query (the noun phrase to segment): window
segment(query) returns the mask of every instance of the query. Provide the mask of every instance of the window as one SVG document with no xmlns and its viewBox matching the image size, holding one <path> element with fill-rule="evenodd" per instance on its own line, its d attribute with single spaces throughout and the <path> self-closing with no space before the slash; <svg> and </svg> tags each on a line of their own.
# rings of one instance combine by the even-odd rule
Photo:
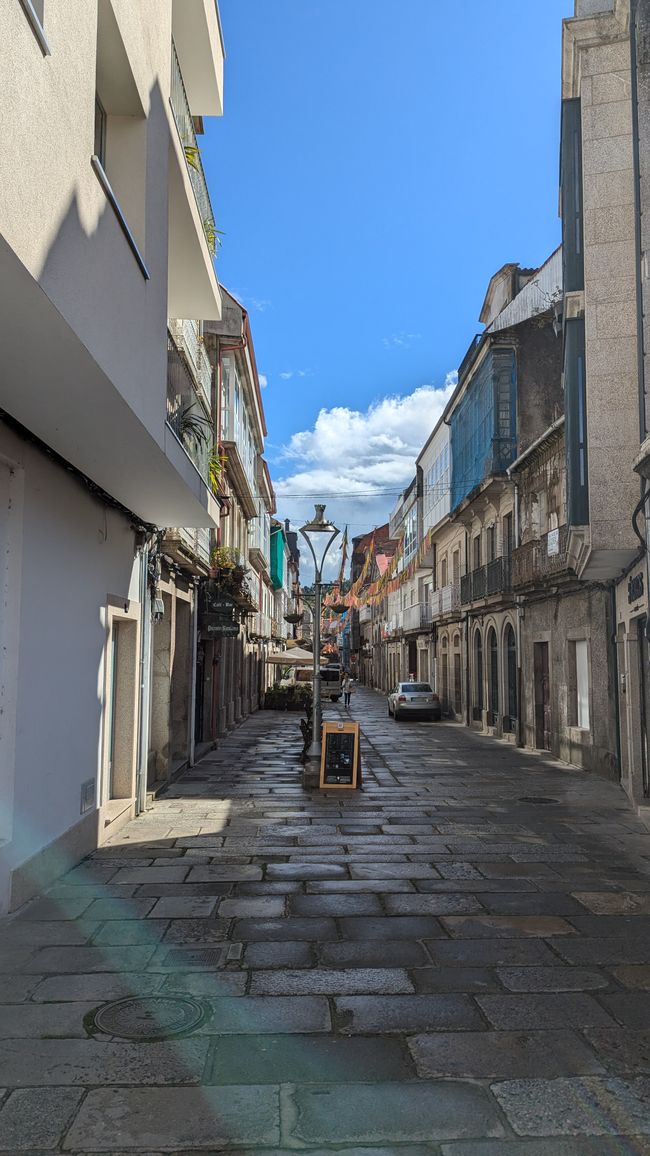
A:
<svg viewBox="0 0 650 1156">
<path fill-rule="evenodd" d="M 587 640 L 577 640 L 569 643 L 569 725 L 588 731 L 590 727 L 589 688 L 589 653 Z"/>
<path fill-rule="evenodd" d="M 588 646 L 586 640 L 575 642 L 576 683 L 577 699 L 577 724 L 579 728 L 588 730 L 590 725 L 589 712 L 589 682 L 588 659 Z"/>
<path fill-rule="evenodd" d="M 21 0 L 21 5 L 44 56 L 50 55 L 50 48 L 44 32 L 44 16 L 45 0 Z"/>
<path fill-rule="evenodd" d="M 446 587 L 448 583 L 448 568 L 447 559 L 443 558 L 441 562 L 441 584 L 440 582 L 442 588 Z"/>
<path fill-rule="evenodd" d="M 494 560 L 496 556 L 496 527 L 494 524 L 487 528 L 487 550 L 488 552 L 487 561 L 490 562 Z"/>
<path fill-rule="evenodd" d="M 512 554 L 513 548 L 513 515 L 511 511 L 503 518 L 503 552 L 504 556 L 508 557 Z"/>
<path fill-rule="evenodd" d="M 479 534 L 473 540 L 473 569 L 476 570 L 480 568 L 481 564 L 481 539 Z"/>
<path fill-rule="evenodd" d="M 460 549 L 453 550 L 452 559 L 452 574 L 454 582 L 458 582 L 460 578 Z"/>
<path fill-rule="evenodd" d="M 95 97 L 95 116 L 94 139 L 94 154 L 98 159 L 105 171 L 106 167 L 106 133 L 107 117 L 103 106 L 97 94 Z"/>
</svg>

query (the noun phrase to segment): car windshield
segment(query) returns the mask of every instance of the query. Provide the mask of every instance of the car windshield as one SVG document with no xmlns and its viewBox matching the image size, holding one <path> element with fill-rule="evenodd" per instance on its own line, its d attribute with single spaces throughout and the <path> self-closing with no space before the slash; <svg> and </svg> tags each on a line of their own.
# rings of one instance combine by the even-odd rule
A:
<svg viewBox="0 0 650 1156">
<path fill-rule="evenodd" d="M 401 691 L 419 692 L 422 693 L 432 693 L 432 689 L 430 685 L 426 683 L 409 682 L 401 684 Z"/>
</svg>

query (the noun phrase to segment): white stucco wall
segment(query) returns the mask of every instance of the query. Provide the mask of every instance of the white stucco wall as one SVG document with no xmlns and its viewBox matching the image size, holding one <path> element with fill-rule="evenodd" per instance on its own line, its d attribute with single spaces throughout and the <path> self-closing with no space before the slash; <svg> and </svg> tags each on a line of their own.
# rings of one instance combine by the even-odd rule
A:
<svg viewBox="0 0 650 1156">
<path fill-rule="evenodd" d="M 80 822 L 80 784 L 96 778 L 96 803 L 100 792 L 107 607 L 108 599 L 137 608 L 138 582 L 133 533 L 125 516 L 101 505 L 70 475 L 0 425 L 0 455 L 23 475 L 24 493 L 20 516 L 22 541 L 14 535 L 20 557 L 12 561 L 23 572 L 19 592 L 14 588 L 12 606 L 18 617 L 8 660 L 16 676 L 13 716 L 2 719 L 2 747 L 7 734 L 16 736 L 12 759 L 2 763 L 3 801 L 14 800 L 9 816 L 5 815 L 4 836 L 8 840 L 0 850 L 0 911 L 6 898 L 8 871 L 26 861 Z"/>
</svg>

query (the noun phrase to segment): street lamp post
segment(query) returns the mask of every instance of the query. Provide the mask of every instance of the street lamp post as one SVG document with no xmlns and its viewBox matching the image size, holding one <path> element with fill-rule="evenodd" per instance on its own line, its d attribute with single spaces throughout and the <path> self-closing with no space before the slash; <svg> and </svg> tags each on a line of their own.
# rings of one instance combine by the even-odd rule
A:
<svg viewBox="0 0 650 1156">
<path fill-rule="evenodd" d="M 312 739 L 306 754 L 313 771 L 319 770 L 322 748 L 322 722 L 320 650 L 321 585 L 323 567 L 328 550 L 340 532 L 332 523 L 326 521 L 324 517 L 325 505 L 315 505 L 315 514 L 314 519 L 300 528 L 300 532 L 307 542 L 314 562 L 315 576 L 314 588 L 315 594 L 313 632 L 313 696 L 312 719 Z"/>
</svg>

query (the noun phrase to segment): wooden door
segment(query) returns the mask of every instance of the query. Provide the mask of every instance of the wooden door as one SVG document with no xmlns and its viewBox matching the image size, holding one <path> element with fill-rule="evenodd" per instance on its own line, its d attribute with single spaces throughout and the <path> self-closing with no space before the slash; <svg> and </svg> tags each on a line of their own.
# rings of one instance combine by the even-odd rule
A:
<svg viewBox="0 0 650 1156">
<path fill-rule="evenodd" d="M 535 716 L 536 749 L 551 750 L 551 719 L 550 696 L 549 667 L 549 648 L 546 642 L 534 643 Z"/>
</svg>

